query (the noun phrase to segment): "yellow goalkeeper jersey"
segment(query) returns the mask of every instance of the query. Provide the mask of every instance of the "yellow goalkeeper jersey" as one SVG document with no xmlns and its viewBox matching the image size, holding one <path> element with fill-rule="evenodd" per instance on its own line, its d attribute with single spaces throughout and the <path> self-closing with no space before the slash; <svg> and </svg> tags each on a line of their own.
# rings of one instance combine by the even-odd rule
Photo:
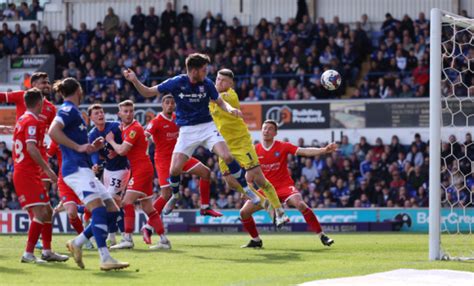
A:
<svg viewBox="0 0 474 286">
<path fill-rule="evenodd" d="M 249 132 L 246 124 L 242 118 L 233 116 L 233 115 L 223 110 L 215 103 L 211 102 L 209 107 L 211 115 L 213 119 L 218 130 L 226 141 L 231 141 L 234 139 L 239 138 L 243 136 L 249 136 Z M 226 92 L 220 93 L 221 98 L 228 103 L 233 107 L 240 110 L 240 104 L 238 96 L 236 92 L 231 88 Z"/>
</svg>

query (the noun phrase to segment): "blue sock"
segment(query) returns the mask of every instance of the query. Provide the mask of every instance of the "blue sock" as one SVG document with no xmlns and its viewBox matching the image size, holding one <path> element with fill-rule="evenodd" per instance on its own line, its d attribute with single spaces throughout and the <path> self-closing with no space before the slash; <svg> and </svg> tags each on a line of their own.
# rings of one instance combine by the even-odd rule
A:
<svg viewBox="0 0 474 286">
<path fill-rule="evenodd" d="M 227 164 L 228 167 L 231 174 L 239 183 L 243 188 L 246 188 L 248 186 L 247 182 L 245 178 L 245 170 L 241 168 L 241 166 L 236 162 L 238 161 L 234 160 L 229 164 Z"/>
<path fill-rule="evenodd" d="M 120 214 L 120 212 L 107 212 L 107 218 L 108 232 L 111 233 L 115 233 L 118 231 L 118 227 L 117 223 L 118 217 Z"/>
<path fill-rule="evenodd" d="M 118 228 L 122 234 L 123 232 L 124 234 L 124 213 L 122 208 L 121 207 L 117 218 L 117 224 Z"/>
<path fill-rule="evenodd" d="M 170 178 L 168 180 L 172 189 L 173 194 L 175 194 L 179 193 L 179 190 L 180 176 L 170 176 Z"/>
<path fill-rule="evenodd" d="M 95 208 L 92 212 L 92 219 L 91 223 L 92 227 L 92 231 L 97 244 L 97 248 L 106 247 L 106 239 L 108 234 L 107 213 L 106 208 L 102 206 L 102 207 Z"/>
<path fill-rule="evenodd" d="M 92 222 L 84 229 L 83 233 L 86 238 L 89 239 L 93 236 L 92 226 Z"/>
<path fill-rule="evenodd" d="M 86 208 L 84 208 L 86 207 L 82 205 L 78 205 L 77 208 L 77 212 L 81 214 L 84 214 Z"/>
</svg>

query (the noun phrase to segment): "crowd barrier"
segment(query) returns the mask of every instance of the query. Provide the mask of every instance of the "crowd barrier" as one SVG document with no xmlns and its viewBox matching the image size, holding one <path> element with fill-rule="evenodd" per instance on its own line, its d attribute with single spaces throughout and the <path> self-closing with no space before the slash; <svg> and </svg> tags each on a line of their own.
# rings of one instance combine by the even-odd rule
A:
<svg viewBox="0 0 474 286">
<path fill-rule="evenodd" d="M 413 208 L 409 209 L 399 208 L 380 208 L 360 209 L 351 208 L 347 209 L 314 209 L 315 213 L 327 232 L 381 231 L 428 232 L 428 216 L 429 212 L 427 208 Z M 222 210 L 223 216 L 216 218 L 200 215 L 198 210 L 177 210 L 169 215 L 163 217 L 163 221 L 169 232 L 237 232 L 242 231 L 238 210 Z M 441 229 L 453 232 L 470 232 L 474 227 L 474 208 L 467 208 L 463 209 L 442 209 L 442 216 Z M 29 220 L 27 211 L 0 211 L 0 234 L 27 233 L 29 226 Z M 309 231 L 300 212 L 291 208 L 287 213 L 291 222 L 281 231 Z M 53 233 L 75 233 L 69 223 L 65 212 L 55 215 L 53 222 Z M 254 218 L 258 226 L 263 230 L 274 231 L 272 221 L 268 213 L 261 211 L 254 214 Z M 141 211 L 137 211 L 136 215 L 135 232 L 138 233 L 140 229 L 146 222 L 146 215 Z"/>
</svg>

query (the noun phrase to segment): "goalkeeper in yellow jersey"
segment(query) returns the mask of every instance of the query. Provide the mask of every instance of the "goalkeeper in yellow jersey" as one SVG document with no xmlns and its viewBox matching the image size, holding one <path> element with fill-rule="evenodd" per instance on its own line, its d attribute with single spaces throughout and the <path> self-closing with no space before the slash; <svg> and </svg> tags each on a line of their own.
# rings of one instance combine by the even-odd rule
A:
<svg viewBox="0 0 474 286">
<path fill-rule="evenodd" d="M 264 192 L 265 196 L 275 211 L 275 221 L 278 228 L 289 222 L 289 218 L 284 212 L 274 187 L 264 176 L 249 132 L 246 124 L 241 117 L 237 117 L 223 110 L 216 104 L 211 102 L 209 108 L 213 119 L 218 130 L 225 140 L 232 154 L 246 172 L 246 178 L 250 186 L 254 183 Z M 238 96 L 232 87 L 234 83 L 234 73 L 229 69 L 221 69 L 218 73 L 216 81 L 216 89 L 220 94 L 221 98 L 233 107 L 240 110 L 240 105 Z M 239 191 L 245 193 L 237 181 L 230 173 L 228 168 L 223 160 L 219 159 L 219 166 L 226 182 L 230 187 Z"/>
</svg>

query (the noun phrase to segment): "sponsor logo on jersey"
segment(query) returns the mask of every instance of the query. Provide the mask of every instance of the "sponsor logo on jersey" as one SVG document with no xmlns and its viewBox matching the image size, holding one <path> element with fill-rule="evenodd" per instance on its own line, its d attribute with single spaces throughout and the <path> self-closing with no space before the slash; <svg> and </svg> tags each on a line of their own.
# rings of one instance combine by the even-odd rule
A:
<svg viewBox="0 0 474 286">
<path fill-rule="evenodd" d="M 278 151 L 274 153 L 275 157 L 279 157 L 280 155 L 280 151 L 279 153 Z"/>
<path fill-rule="evenodd" d="M 132 130 L 129 135 L 129 136 L 131 139 L 135 138 L 136 135 L 136 131 Z"/>
</svg>

